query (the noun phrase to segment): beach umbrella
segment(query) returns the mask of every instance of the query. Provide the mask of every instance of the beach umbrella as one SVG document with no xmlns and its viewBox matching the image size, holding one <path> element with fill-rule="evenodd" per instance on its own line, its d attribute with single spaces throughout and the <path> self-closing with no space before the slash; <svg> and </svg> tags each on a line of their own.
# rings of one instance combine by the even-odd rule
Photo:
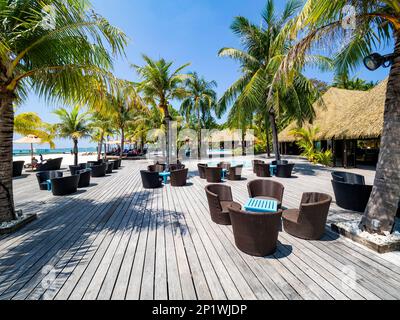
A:
<svg viewBox="0 0 400 320">
<path fill-rule="evenodd" d="M 29 135 L 27 136 L 13 142 L 16 144 L 30 144 L 31 148 L 31 163 L 33 162 L 34 152 L 33 145 L 36 144 L 42 144 L 42 140 L 36 136 L 34 135 Z"/>
</svg>

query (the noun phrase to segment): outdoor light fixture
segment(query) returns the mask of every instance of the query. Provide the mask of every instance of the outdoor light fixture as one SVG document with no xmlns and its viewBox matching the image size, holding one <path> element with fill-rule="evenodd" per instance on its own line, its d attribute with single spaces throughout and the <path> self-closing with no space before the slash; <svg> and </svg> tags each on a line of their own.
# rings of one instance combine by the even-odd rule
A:
<svg viewBox="0 0 400 320">
<path fill-rule="evenodd" d="M 385 55 L 383 56 L 377 53 L 374 53 L 364 58 L 364 63 L 365 67 L 371 71 L 375 71 L 376 70 L 382 66 L 385 68 L 387 68 L 391 66 L 393 62 L 394 54 Z"/>
</svg>

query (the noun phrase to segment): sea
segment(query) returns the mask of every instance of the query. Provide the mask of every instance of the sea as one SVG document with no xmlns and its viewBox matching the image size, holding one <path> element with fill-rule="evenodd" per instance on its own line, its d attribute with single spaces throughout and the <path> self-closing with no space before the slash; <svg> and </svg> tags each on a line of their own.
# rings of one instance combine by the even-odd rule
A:
<svg viewBox="0 0 400 320">
<path fill-rule="evenodd" d="M 36 156 L 40 154 L 44 155 L 59 154 L 70 154 L 71 152 L 71 148 L 64 148 L 48 149 L 34 148 L 34 152 Z M 14 149 L 13 152 L 13 156 L 26 156 L 31 154 L 31 150 L 29 149 Z M 92 147 L 90 148 L 79 148 L 79 153 L 82 153 L 97 152 L 97 151 L 96 147 Z"/>
</svg>

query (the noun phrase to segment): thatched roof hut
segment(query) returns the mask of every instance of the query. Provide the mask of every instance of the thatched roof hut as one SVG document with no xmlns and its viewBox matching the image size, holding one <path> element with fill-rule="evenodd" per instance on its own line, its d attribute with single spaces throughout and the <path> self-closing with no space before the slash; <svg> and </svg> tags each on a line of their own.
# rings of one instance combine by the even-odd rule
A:
<svg viewBox="0 0 400 320">
<path fill-rule="evenodd" d="M 334 88 L 330 88 L 322 97 L 323 103 L 318 102 L 314 105 L 316 113 L 316 117 L 312 124 L 306 123 L 302 127 L 319 127 L 319 132 L 317 136 L 317 141 L 328 140 L 342 140 L 378 138 L 381 136 L 383 127 L 383 118 L 385 101 L 387 84 L 387 79 L 369 91 L 357 91 Z M 297 139 L 290 132 L 298 127 L 297 123 L 293 122 L 279 134 L 279 142 L 293 142 Z"/>
</svg>

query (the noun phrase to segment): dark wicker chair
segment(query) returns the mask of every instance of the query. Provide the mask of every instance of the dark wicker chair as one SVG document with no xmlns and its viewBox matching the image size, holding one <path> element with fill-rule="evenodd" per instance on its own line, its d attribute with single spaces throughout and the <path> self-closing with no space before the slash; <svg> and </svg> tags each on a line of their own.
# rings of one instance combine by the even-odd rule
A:
<svg viewBox="0 0 400 320">
<path fill-rule="evenodd" d="M 78 175 L 75 175 L 71 176 L 51 179 L 52 191 L 53 195 L 56 196 L 63 196 L 71 194 L 76 193 L 78 188 L 80 176 Z"/>
<path fill-rule="evenodd" d="M 275 213 L 252 213 L 243 211 L 230 207 L 229 210 L 236 246 L 243 252 L 252 256 L 263 257 L 271 255 L 276 251 L 278 240 L 278 236 L 281 229 L 281 224 L 282 211 L 280 210 Z"/>
<path fill-rule="evenodd" d="M 321 239 L 325 232 L 325 228 L 332 199 L 329 195 L 318 193 L 304 193 L 301 200 L 300 209 L 291 209 L 283 211 L 283 225 L 286 232 L 298 238 L 309 240 L 317 240 Z"/>
<path fill-rule="evenodd" d="M 368 203 L 372 190 L 373 186 L 369 185 L 365 185 L 365 180 L 363 176 L 353 174 L 349 173 L 339 172 L 332 172 L 332 184 L 336 200 L 336 204 L 340 207 L 345 209 L 354 211 L 359 212 L 364 212 Z"/>
<path fill-rule="evenodd" d="M 177 170 L 171 171 L 170 180 L 171 187 L 172 186 L 177 187 L 181 187 L 186 185 L 187 183 L 188 169 L 179 169 L 181 170 Z"/>
<path fill-rule="evenodd" d="M 346 182 L 344 183 L 354 184 L 365 185 L 365 180 L 364 176 L 356 174 L 346 172 L 342 172 L 337 171 L 333 172 L 332 171 L 332 176 L 333 180 L 340 182 Z"/>
<path fill-rule="evenodd" d="M 206 164 L 200 164 L 196 165 L 198 166 L 199 175 L 201 179 L 206 179 L 206 168 L 209 166 Z"/>
<path fill-rule="evenodd" d="M 104 162 L 103 160 L 100 160 L 96 161 L 88 161 L 87 164 L 87 168 L 90 168 L 94 166 L 98 166 L 103 164 Z"/>
<path fill-rule="evenodd" d="M 259 164 L 264 164 L 265 162 L 261 160 L 254 160 L 252 161 L 253 169 L 253 173 L 254 173 L 258 172 L 256 170 L 256 165 Z"/>
<path fill-rule="evenodd" d="M 160 164 L 154 164 L 156 165 L 152 165 L 148 166 L 148 171 L 153 172 L 160 173 L 165 171 L 166 167 L 166 165 Z"/>
<path fill-rule="evenodd" d="M 222 182 L 222 169 L 217 167 L 218 168 L 212 167 L 209 167 L 205 168 L 205 170 L 207 183 L 217 183 Z"/>
<path fill-rule="evenodd" d="M 277 166 L 276 173 L 276 177 L 283 178 L 291 178 L 292 176 L 292 174 L 295 164 L 278 164 Z"/>
<path fill-rule="evenodd" d="M 266 180 L 254 180 L 248 183 L 248 189 L 249 197 L 259 199 L 272 199 L 278 201 L 278 207 L 280 208 L 282 204 L 284 192 L 284 187 L 281 183 L 270 180 Z"/>
<path fill-rule="evenodd" d="M 160 177 L 158 172 L 145 171 L 141 171 L 141 177 L 144 189 L 151 189 L 160 188 L 162 185 L 162 181 L 164 180 Z"/>
<path fill-rule="evenodd" d="M 112 174 L 114 169 L 114 163 L 112 162 L 108 162 L 106 163 L 107 165 L 106 174 Z"/>
<path fill-rule="evenodd" d="M 55 171 L 60 170 L 63 159 L 64 158 L 58 158 L 56 159 L 51 159 L 47 160 L 47 162 L 43 164 L 39 164 L 37 168 L 36 167 L 36 171 L 40 172 L 47 171 Z"/>
<path fill-rule="evenodd" d="M 277 161 L 275 160 L 270 163 L 273 165 L 285 165 L 289 164 L 289 161 L 287 160 L 281 160 Z"/>
<path fill-rule="evenodd" d="M 13 177 L 19 177 L 23 174 L 22 173 L 24 167 L 25 161 L 14 161 L 13 164 Z"/>
<path fill-rule="evenodd" d="M 227 179 L 233 181 L 238 181 L 242 179 L 242 177 L 243 165 L 237 165 L 239 166 L 231 167 L 229 169 L 229 173 L 228 171 Z"/>
<path fill-rule="evenodd" d="M 79 173 L 78 172 L 86 169 L 86 164 L 80 164 L 77 166 L 69 166 L 70 171 L 71 175 L 75 175 Z"/>
<path fill-rule="evenodd" d="M 104 163 L 100 165 L 95 165 L 90 168 L 91 170 L 91 176 L 94 177 L 99 178 L 97 177 L 102 177 L 106 176 L 107 166 L 107 165 L 108 164 Z"/>
<path fill-rule="evenodd" d="M 113 170 L 119 170 L 120 166 L 119 165 L 119 161 L 117 160 L 112 160 L 108 162 L 113 164 Z"/>
<path fill-rule="evenodd" d="M 40 190 L 48 190 L 48 185 L 47 181 L 52 179 L 55 178 L 59 178 L 63 177 L 63 172 L 55 171 L 46 171 L 42 172 L 36 173 L 36 177 L 39 185 Z"/>
<path fill-rule="evenodd" d="M 255 169 L 257 177 L 271 177 L 270 169 L 270 165 L 268 164 L 262 163 L 258 163 L 256 164 L 255 165 Z"/>
<path fill-rule="evenodd" d="M 231 223 L 228 209 L 231 205 L 238 210 L 241 210 L 241 205 L 233 201 L 231 187 L 223 185 L 214 185 L 216 184 L 206 186 L 205 189 L 208 201 L 210 213 L 212 221 L 218 224 L 223 225 L 230 225 Z"/>
<path fill-rule="evenodd" d="M 77 172 L 77 173 L 80 177 L 79 181 L 78 188 L 86 188 L 90 186 L 91 174 L 91 170 L 89 169 L 85 169 L 83 170 Z"/>
<path fill-rule="evenodd" d="M 180 163 L 176 164 L 170 164 L 169 169 L 171 172 L 174 171 L 185 169 L 185 165 L 184 165 Z"/>
</svg>

